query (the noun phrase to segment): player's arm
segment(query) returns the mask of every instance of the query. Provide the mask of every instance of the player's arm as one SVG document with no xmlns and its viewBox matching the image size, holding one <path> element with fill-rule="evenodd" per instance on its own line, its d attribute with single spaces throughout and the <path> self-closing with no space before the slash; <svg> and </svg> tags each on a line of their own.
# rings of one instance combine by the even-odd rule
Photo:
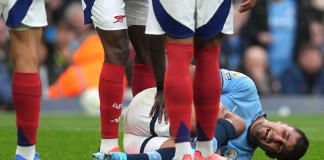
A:
<svg viewBox="0 0 324 160">
<path fill-rule="evenodd" d="M 164 35 L 149 35 L 150 51 L 150 55 L 154 73 L 155 78 L 156 82 L 157 90 L 155 97 L 155 102 L 150 113 L 151 117 L 155 111 L 159 109 L 158 122 L 161 123 L 162 121 L 162 117 L 164 114 L 165 122 L 166 123 L 168 123 L 168 116 L 166 111 L 164 97 L 163 93 L 164 85 L 164 78 L 166 67 L 165 49 L 164 46 Z"/>
<path fill-rule="evenodd" d="M 236 136 L 234 137 L 236 138 L 238 137 L 245 131 L 246 127 L 245 121 L 240 117 L 237 115 L 227 110 L 227 108 L 221 104 L 220 105 L 220 106 L 218 118 L 223 118 L 230 122 L 233 126 L 235 129 Z"/>
</svg>

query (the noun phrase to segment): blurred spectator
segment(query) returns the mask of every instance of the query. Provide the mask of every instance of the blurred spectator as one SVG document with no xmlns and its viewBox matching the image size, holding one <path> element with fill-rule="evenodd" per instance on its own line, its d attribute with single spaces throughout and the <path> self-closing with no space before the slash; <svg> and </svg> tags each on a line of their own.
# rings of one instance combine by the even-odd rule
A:
<svg viewBox="0 0 324 160">
<path fill-rule="evenodd" d="M 64 19 L 63 19 L 58 23 L 57 30 L 56 38 L 57 42 L 57 47 L 59 51 L 59 53 L 63 56 L 65 61 L 69 64 L 72 62 L 73 53 L 79 46 L 82 36 L 90 30 L 91 26 L 83 24 L 83 10 L 81 4 L 77 2 L 73 2 L 68 5 L 64 13 Z"/>
<path fill-rule="evenodd" d="M 87 36 L 73 55 L 73 61 L 71 65 L 66 69 L 54 84 L 50 86 L 48 93 L 48 97 L 52 99 L 65 98 L 72 98 L 79 95 L 84 91 L 90 89 L 98 87 L 100 73 L 102 64 L 104 60 L 104 51 L 99 38 L 97 34 L 92 34 Z M 125 78 L 125 88 L 127 85 L 126 76 Z"/>
<path fill-rule="evenodd" d="M 241 34 L 241 27 L 245 25 L 250 14 L 250 11 L 241 13 L 239 12 L 241 1 L 239 0 L 234 0 L 233 3 L 233 8 L 234 18 L 235 20 L 233 21 L 234 33 L 230 35 L 226 35 L 226 36 L 222 42 L 221 53 L 223 53 L 219 56 L 224 57 L 224 61 L 221 57 L 220 62 L 222 67 L 225 68 L 232 70 L 237 68 L 240 64 L 245 45 L 244 43 L 245 41 L 240 34 Z"/>
<path fill-rule="evenodd" d="M 55 43 L 56 29 L 57 24 L 63 19 L 64 19 L 66 10 L 68 5 L 75 2 L 81 3 L 80 2 L 79 0 L 46 0 L 45 2 L 46 6 L 46 10 L 48 19 L 48 26 L 45 28 L 44 33 L 45 38 L 47 43 L 51 44 Z M 82 21 L 83 23 L 83 20 Z"/>
<path fill-rule="evenodd" d="M 275 90 L 278 90 L 278 87 L 274 85 L 276 81 L 274 81 L 270 73 L 269 74 L 268 63 L 267 53 L 266 51 L 263 47 L 259 46 L 252 46 L 246 50 L 244 54 L 243 60 L 240 68 L 239 71 L 245 74 L 251 78 L 255 83 L 258 90 L 259 95 L 263 96 L 265 95 L 269 95 L 273 94 Z M 275 87 L 275 89 L 272 88 Z"/>
<path fill-rule="evenodd" d="M 76 36 L 71 27 L 65 23 L 61 22 L 56 26 L 55 39 L 53 44 L 52 44 L 48 42 L 46 37 L 43 37 L 43 44 L 46 50 L 46 55 L 44 61 L 44 65 L 46 65 L 46 67 L 48 74 L 48 81 L 49 85 L 53 84 L 59 76 L 72 62 L 73 51 L 70 48 L 70 42 L 74 40 Z"/>
<path fill-rule="evenodd" d="M 72 27 L 64 21 L 63 21 L 59 23 L 57 27 L 56 42 L 56 47 L 58 51 L 57 55 L 53 56 L 56 58 L 58 64 L 60 64 L 60 66 L 68 65 L 72 63 L 72 59 L 75 48 L 71 46 L 74 40 L 75 42 L 76 38 L 76 33 L 74 32 Z"/>
<path fill-rule="evenodd" d="M 8 38 L 8 32 L 6 28 L 5 22 L 1 17 L 0 20 L 0 111 L 3 110 L 12 109 L 11 103 L 12 101 L 12 87 L 11 89 L 12 83 L 11 79 L 6 62 L 6 56 L 5 52 Z"/>
<path fill-rule="evenodd" d="M 46 45 L 44 40 L 43 39 L 40 45 L 38 56 L 39 72 L 40 79 L 42 83 L 41 82 L 42 88 L 42 98 L 45 99 L 47 98 L 47 94 L 46 93 L 49 87 L 49 76 L 48 67 L 46 63 L 46 60 L 48 56 L 48 49 Z"/>
<path fill-rule="evenodd" d="M 301 49 L 298 55 L 297 63 L 284 72 L 281 82 L 282 82 L 282 93 L 287 94 L 324 94 L 324 79 L 323 58 L 323 54 L 319 48 L 319 47 L 309 44 L 305 44 Z"/>
<path fill-rule="evenodd" d="M 76 35 L 77 39 L 78 39 L 85 33 L 93 28 L 91 25 L 84 25 L 84 19 L 83 17 L 84 15 L 81 3 L 78 1 L 76 2 L 70 3 L 67 7 L 65 12 L 64 13 L 64 18 L 65 22 L 71 26 L 73 31 L 77 34 Z"/>
<path fill-rule="evenodd" d="M 304 0 L 306 1 L 305 6 L 309 6 L 312 12 L 313 19 L 321 20 L 321 21 L 323 20 L 324 12 L 324 1 L 322 0 Z"/>
<path fill-rule="evenodd" d="M 310 13 L 308 9 L 303 6 L 303 1 L 301 0 L 298 1 L 294 0 L 266 0 L 262 1 L 258 1 L 257 5 L 252 9 L 251 15 L 246 26 L 245 26 L 243 34 L 247 37 L 251 38 L 249 43 L 252 45 L 256 44 L 261 45 L 267 47 L 268 51 L 269 65 L 271 73 L 277 78 L 281 76 L 283 71 L 293 63 L 295 51 L 301 43 L 309 40 L 308 27 L 308 23 L 310 19 L 306 17 L 308 17 Z"/>
<path fill-rule="evenodd" d="M 92 88 L 98 86 L 101 65 L 103 62 L 103 49 L 101 45 L 99 37 L 95 35 L 91 35 L 84 40 L 73 56 L 71 61 L 71 65 L 62 73 L 54 84 L 50 86 L 48 93 L 48 97 L 52 99 L 71 97 L 77 96 L 78 95 L 87 88 Z"/>
<path fill-rule="evenodd" d="M 309 26 L 310 38 L 310 43 L 313 45 L 320 47 L 321 51 L 324 52 L 324 23 L 321 21 L 320 21 L 315 20 L 311 22 Z"/>
<path fill-rule="evenodd" d="M 83 24 L 83 10 L 80 2 L 78 0 L 77 2 L 73 0 L 69 1 L 54 0 L 54 2 L 48 1 L 49 11 L 56 12 L 60 11 L 60 13 L 56 13 L 61 15 L 60 19 L 52 20 L 52 22 L 45 31 L 45 38 L 48 49 L 48 58 L 45 60 L 48 65 L 49 79 L 49 83 L 52 84 L 57 78 L 69 65 L 73 63 L 73 55 L 76 50 L 79 46 L 81 40 L 85 34 L 88 34 L 91 28 Z"/>
</svg>

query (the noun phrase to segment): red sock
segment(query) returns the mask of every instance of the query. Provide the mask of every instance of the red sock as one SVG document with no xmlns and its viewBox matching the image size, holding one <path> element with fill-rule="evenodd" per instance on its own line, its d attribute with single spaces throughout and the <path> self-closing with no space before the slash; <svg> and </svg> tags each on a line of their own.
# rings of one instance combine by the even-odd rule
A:
<svg viewBox="0 0 324 160">
<path fill-rule="evenodd" d="M 190 130 L 191 118 L 192 92 L 192 81 L 190 77 L 189 65 L 192 58 L 193 52 L 193 45 L 186 45 L 167 43 L 166 47 L 168 64 L 166 71 L 164 87 L 165 101 L 170 121 L 171 128 L 171 132 L 175 138 L 175 143 L 186 142 L 190 142 Z"/>
<path fill-rule="evenodd" d="M 152 65 L 146 65 L 134 62 L 136 63 L 133 64 L 132 81 L 132 92 L 134 97 L 137 93 L 138 93 L 148 88 L 151 88 L 156 86 L 154 74 L 153 70 Z"/>
<path fill-rule="evenodd" d="M 30 146 L 36 144 L 37 130 L 39 122 L 40 106 L 41 88 L 41 84 L 40 79 L 38 73 L 24 73 L 14 72 L 13 79 L 13 102 L 16 114 L 16 124 L 17 128 L 18 146 Z"/>
<path fill-rule="evenodd" d="M 125 67 L 123 66 L 104 63 L 101 71 L 99 83 L 100 108 L 101 122 L 101 131 L 103 139 L 107 139 L 118 138 L 118 129 L 119 121 L 122 109 L 122 103 L 124 90 L 123 86 Z"/>
<path fill-rule="evenodd" d="M 216 124 L 218 116 L 219 105 L 221 92 L 221 80 L 220 75 L 219 64 L 218 59 L 220 51 L 220 46 L 210 47 L 212 48 L 202 49 L 196 49 L 194 55 L 196 66 L 195 74 L 193 83 L 194 97 L 194 101 L 196 114 L 197 132 L 197 141 L 207 141 L 212 139 L 214 135 L 214 131 Z"/>
</svg>

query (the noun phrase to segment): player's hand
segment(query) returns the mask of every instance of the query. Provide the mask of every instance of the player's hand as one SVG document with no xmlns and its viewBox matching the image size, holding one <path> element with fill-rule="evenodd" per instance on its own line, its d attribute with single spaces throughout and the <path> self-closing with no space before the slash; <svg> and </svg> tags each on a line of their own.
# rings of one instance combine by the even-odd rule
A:
<svg viewBox="0 0 324 160">
<path fill-rule="evenodd" d="M 168 116 L 165 106 L 165 104 L 163 90 L 159 91 L 157 91 L 155 98 L 155 102 L 151 110 L 150 115 L 152 117 L 155 111 L 158 110 L 159 112 L 158 119 L 158 123 L 161 123 L 162 121 L 162 117 L 164 114 L 165 123 L 168 124 Z"/>
<path fill-rule="evenodd" d="M 242 3 L 241 3 L 239 11 L 240 13 L 245 12 L 254 7 L 257 1 L 258 0 L 242 0 Z"/>
</svg>

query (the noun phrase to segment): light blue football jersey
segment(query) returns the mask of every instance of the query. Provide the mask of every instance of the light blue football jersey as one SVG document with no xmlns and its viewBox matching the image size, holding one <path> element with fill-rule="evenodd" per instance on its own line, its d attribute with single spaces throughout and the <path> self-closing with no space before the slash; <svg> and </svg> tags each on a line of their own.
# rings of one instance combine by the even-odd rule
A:
<svg viewBox="0 0 324 160">
<path fill-rule="evenodd" d="M 246 129 L 241 136 L 234 140 L 228 142 L 228 145 L 221 147 L 221 151 L 224 156 L 231 160 L 247 160 L 251 159 L 254 153 L 255 148 L 249 144 L 247 134 L 248 136 L 248 129 L 253 122 L 261 116 L 264 116 L 265 114 L 262 109 L 261 102 L 260 104 L 259 98 L 256 87 L 254 83 L 250 78 L 243 74 L 238 72 L 221 69 L 222 85 L 221 103 L 226 106 L 226 108 L 239 116 L 245 120 L 246 124 Z"/>
</svg>

